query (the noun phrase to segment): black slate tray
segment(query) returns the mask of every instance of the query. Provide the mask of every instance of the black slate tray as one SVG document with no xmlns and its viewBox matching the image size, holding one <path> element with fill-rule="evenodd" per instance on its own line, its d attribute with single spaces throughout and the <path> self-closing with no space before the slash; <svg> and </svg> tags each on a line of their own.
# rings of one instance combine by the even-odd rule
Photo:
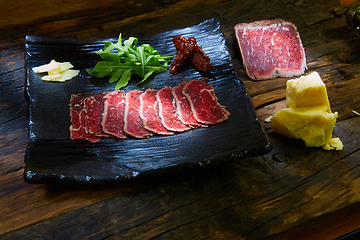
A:
<svg viewBox="0 0 360 240">
<path fill-rule="evenodd" d="M 85 96 L 101 91 L 113 91 L 115 84 L 109 84 L 107 79 L 98 79 L 90 77 L 85 70 L 94 66 L 100 57 L 94 52 L 103 48 L 103 40 L 91 42 L 82 42 L 78 40 L 27 36 L 25 42 L 26 82 L 25 95 L 29 104 L 29 143 L 26 149 L 24 179 L 27 183 L 42 183 L 52 181 L 60 181 L 74 183 L 97 183 L 118 182 L 143 176 L 174 170 L 181 170 L 196 166 L 220 164 L 245 157 L 262 155 L 271 151 L 271 145 L 256 115 L 242 82 L 236 77 L 219 23 L 216 19 L 210 19 L 196 25 L 181 29 L 176 29 L 146 38 L 139 39 L 139 44 L 148 43 L 162 54 L 176 54 L 176 50 L 172 42 L 172 37 L 180 35 L 187 37 L 195 37 L 216 67 L 206 76 L 214 87 L 220 103 L 230 111 L 231 115 L 228 121 L 208 128 L 202 128 L 171 136 L 156 136 L 142 140 L 130 139 L 124 140 L 104 139 L 97 143 L 70 140 L 69 135 L 70 118 L 69 113 L 69 100 L 71 94 L 81 93 Z M 135 77 L 124 90 L 153 88 L 159 89 L 165 86 L 175 86 L 183 80 L 205 77 L 190 64 L 186 64 L 177 75 L 170 75 L 169 71 L 156 75 L 142 85 L 136 85 L 140 79 Z M 53 59 L 60 62 L 69 61 L 81 72 L 78 76 L 64 83 L 44 82 L 31 68 L 50 62 Z M 117 37 L 116 38 L 107 40 L 116 41 Z"/>
</svg>

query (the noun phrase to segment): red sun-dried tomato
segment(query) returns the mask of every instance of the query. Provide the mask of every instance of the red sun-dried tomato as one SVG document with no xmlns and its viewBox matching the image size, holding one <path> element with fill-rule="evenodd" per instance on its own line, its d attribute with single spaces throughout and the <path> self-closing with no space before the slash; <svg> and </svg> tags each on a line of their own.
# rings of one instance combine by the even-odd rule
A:
<svg viewBox="0 0 360 240">
<path fill-rule="evenodd" d="M 206 72 L 210 71 L 214 67 L 210 63 L 210 59 L 204 52 L 201 46 L 198 46 L 195 38 L 193 37 L 186 38 L 182 36 L 178 36 L 173 38 L 173 42 L 178 51 L 174 60 L 170 66 L 170 73 L 175 74 L 181 66 L 188 60 L 198 69 L 201 71 Z"/>
</svg>

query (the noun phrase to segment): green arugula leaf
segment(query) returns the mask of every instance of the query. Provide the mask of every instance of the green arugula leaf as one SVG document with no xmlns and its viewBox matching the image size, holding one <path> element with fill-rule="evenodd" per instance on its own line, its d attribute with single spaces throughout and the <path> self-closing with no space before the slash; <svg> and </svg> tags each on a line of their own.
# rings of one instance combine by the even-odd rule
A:
<svg viewBox="0 0 360 240">
<path fill-rule="evenodd" d="M 132 71 L 132 70 L 130 67 L 129 69 L 125 71 L 118 82 L 115 87 L 115 90 L 117 90 L 121 88 L 126 86 L 128 83 L 131 77 Z"/>
<path fill-rule="evenodd" d="M 148 44 L 143 44 L 140 46 L 136 46 L 138 39 L 134 37 L 131 37 L 123 42 L 122 43 L 121 32 L 119 35 L 118 41 L 114 43 L 108 41 L 104 41 L 104 48 L 97 51 L 97 53 L 103 61 L 97 62 L 93 69 L 86 69 L 87 73 L 93 77 L 102 78 L 109 76 L 109 82 L 113 83 L 117 82 L 115 89 L 116 90 L 126 86 L 131 78 L 132 75 L 138 75 L 143 79 L 137 84 L 139 84 L 145 81 L 153 74 L 164 72 L 168 69 L 169 63 L 173 57 L 173 54 L 165 55 L 160 55 L 158 51 L 154 49 Z"/>
</svg>

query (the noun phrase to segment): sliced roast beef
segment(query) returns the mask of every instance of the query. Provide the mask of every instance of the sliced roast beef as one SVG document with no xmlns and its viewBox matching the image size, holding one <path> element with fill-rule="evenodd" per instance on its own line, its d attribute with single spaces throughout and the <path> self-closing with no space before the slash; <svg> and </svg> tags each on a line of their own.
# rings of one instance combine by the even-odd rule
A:
<svg viewBox="0 0 360 240">
<path fill-rule="evenodd" d="M 238 43 L 244 65 L 247 73 L 250 78 L 256 80 L 272 79 L 278 77 L 289 77 L 298 76 L 304 73 L 306 68 L 306 61 L 305 52 L 302 44 L 301 39 L 296 27 L 293 23 L 280 19 L 275 19 L 273 20 L 265 20 L 248 23 L 243 23 L 237 24 L 234 28 L 234 35 Z"/>
<path fill-rule="evenodd" d="M 85 129 L 86 123 L 85 119 L 86 117 L 85 107 L 84 102 L 84 97 L 80 94 L 76 94 L 78 95 L 72 95 L 70 99 L 70 112 L 71 124 L 69 128 L 70 134 L 70 138 L 74 140 L 77 139 L 81 140 L 82 139 L 88 140 L 92 142 L 97 142 L 101 139 L 99 138 L 91 135 L 87 133 Z"/>
<path fill-rule="evenodd" d="M 127 134 L 132 136 L 136 138 L 147 138 L 152 136 L 152 134 L 145 129 L 142 125 L 142 121 L 140 117 L 140 95 L 144 92 L 137 90 L 132 90 L 126 94 L 125 110 L 124 125 L 124 132 Z"/>
<path fill-rule="evenodd" d="M 124 91 L 116 90 L 108 93 L 104 96 L 104 107 L 102 119 L 101 124 L 103 132 L 112 136 L 119 139 L 125 139 L 127 138 L 123 131 L 124 127 L 125 98 L 126 94 Z"/>
<path fill-rule="evenodd" d="M 218 99 L 215 94 L 214 88 L 210 84 L 205 81 L 197 79 L 194 79 L 187 82 L 183 89 L 183 93 L 189 101 L 194 116 L 197 121 L 206 124 L 216 124 L 227 120 L 230 114 L 225 108 L 225 107 L 219 104 Z"/>
<path fill-rule="evenodd" d="M 197 127 L 206 127 L 208 126 L 200 123 L 194 118 L 189 101 L 183 93 L 182 91 L 184 86 L 185 86 L 186 82 L 182 82 L 181 84 L 172 88 L 172 94 L 175 100 L 176 104 L 176 111 L 178 115 L 179 120 L 185 124 L 194 128 Z"/>
<path fill-rule="evenodd" d="M 156 97 L 157 91 L 153 89 L 147 89 L 145 92 L 140 95 L 140 117 L 142 120 L 143 127 L 148 130 L 155 133 L 162 135 L 173 135 L 174 133 L 165 128 L 161 122 L 161 120 L 159 116 L 159 112 L 158 105 Z"/>
<path fill-rule="evenodd" d="M 98 92 L 100 93 L 95 93 L 85 98 L 84 102 L 85 106 L 86 118 L 85 117 L 86 124 L 85 128 L 87 133 L 99 137 L 107 137 L 108 135 L 103 132 L 101 127 L 102 115 L 104 107 L 104 101 L 103 97 L 104 97 L 106 93 L 102 92 Z"/>
<path fill-rule="evenodd" d="M 164 127 L 168 129 L 170 131 L 179 132 L 183 132 L 188 130 L 192 128 L 184 124 L 180 121 L 176 112 L 176 105 L 175 100 L 172 94 L 172 90 L 171 87 L 164 87 L 157 92 L 157 101 L 159 105 L 159 115 L 162 123 Z"/>
<path fill-rule="evenodd" d="M 70 116 L 71 124 L 69 128 L 71 139 L 82 139 L 97 143 L 102 137 L 113 137 L 119 139 L 126 139 L 127 135 L 136 138 L 149 138 L 155 133 L 162 135 L 172 135 L 176 132 L 180 133 L 198 127 L 207 127 L 211 124 L 216 124 L 227 120 L 230 114 L 224 107 L 220 105 L 217 98 L 213 87 L 204 80 L 194 79 L 187 82 L 183 82 L 174 88 L 170 87 L 165 87 L 157 91 L 153 89 L 147 89 L 145 92 L 137 90 L 133 90 L 127 93 L 123 91 L 118 90 L 107 93 L 102 92 L 93 94 L 86 98 L 79 94 L 70 96 Z"/>
</svg>

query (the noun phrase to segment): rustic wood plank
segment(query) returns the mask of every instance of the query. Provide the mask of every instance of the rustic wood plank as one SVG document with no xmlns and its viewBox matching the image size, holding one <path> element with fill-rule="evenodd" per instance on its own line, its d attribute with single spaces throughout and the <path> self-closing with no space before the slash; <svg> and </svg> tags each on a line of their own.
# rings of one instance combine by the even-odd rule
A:
<svg viewBox="0 0 360 240">
<path fill-rule="evenodd" d="M 157 177 L 151 182 L 139 182 L 130 184 L 132 191 L 124 192 L 108 200 L 101 201 L 45 221 L 27 228 L 4 235 L 4 239 L 25 236 L 31 237 L 58 234 L 79 238 L 92 236 L 98 238 L 113 236 L 140 239 L 158 237 L 186 236 L 192 238 L 225 238 L 233 236 L 257 239 L 272 233 L 278 233 L 311 219 L 314 213 L 329 213 L 341 207 L 357 202 L 359 196 L 347 193 L 358 191 L 359 185 L 360 164 L 358 160 L 360 155 L 357 137 L 360 133 L 358 126 L 360 122 L 360 117 L 354 117 L 338 123 L 335 131 L 340 133 L 346 147 L 342 152 L 324 151 L 320 148 L 306 148 L 299 140 L 285 141 L 279 140 L 275 133 L 271 135 L 276 150 L 262 157 L 251 158 L 221 167 L 221 171 L 217 168 L 182 173 L 173 177 L 168 176 L 164 182 L 161 177 Z M 58 192 L 58 186 L 48 186 L 48 195 Z M 64 188 L 63 194 L 68 195 L 67 191 L 75 191 L 75 188 Z"/>
<path fill-rule="evenodd" d="M 68 5 L 64 8 L 54 8 L 54 12 L 23 14 L 19 22 L 1 21 L 0 36 L 0 134 L 0 207 L 0 229 L 1 239 L 46 237 L 50 238 L 56 234 L 63 236 L 103 238 L 111 236 L 138 239 L 156 237 L 160 238 L 237 239 L 256 239 L 289 230 L 313 220 L 311 227 L 319 225 L 316 218 L 338 211 L 359 201 L 358 191 L 359 185 L 359 118 L 350 111 L 359 109 L 359 71 L 359 42 L 355 31 L 346 26 L 337 1 L 259 1 L 257 5 L 250 1 L 212 1 L 160 1 L 140 2 L 108 1 L 99 8 L 97 2 L 85 2 Z M 217 168 L 183 173 L 173 176 L 160 176 L 150 179 L 112 186 L 81 187 L 52 185 L 28 185 L 22 181 L 23 157 L 27 141 L 27 104 L 23 96 L 24 84 L 24 70 L 23 39 L 26 34 L 38 34 L 53 37 L 70 37 L 87 40 L 117 36 L 119 32 L 124 32 L 126 36 L 140 36 L 151 35 L 174 28 L 182 28 L 212 17 L 219 18 L 237 75 L 244 83 L 261 122 L 285 106 L 285 77 L 267 81 L 251 81 L 246 75 L 232 36 L 232 27 L 237 23 L 280 17 L 292 21 L 298 26 L 307 54 L 309 71 L 318 70 L 327 85 L 332 110 L 340 113 L 333 135 L 340 137 L 345 146 L 343 152 L 325 151 L 320 148 L 305 148 L 301 141 L 287 139 L 273 132 L 267 123 L 263 123 L 275 148 L 270 153 L 264 156 L 242 160 Z M 339 12 L 337 17 L 330 11 L 335 8 Z M 32 0 L 34 6 L 43 2 Z"/>
</svg>

